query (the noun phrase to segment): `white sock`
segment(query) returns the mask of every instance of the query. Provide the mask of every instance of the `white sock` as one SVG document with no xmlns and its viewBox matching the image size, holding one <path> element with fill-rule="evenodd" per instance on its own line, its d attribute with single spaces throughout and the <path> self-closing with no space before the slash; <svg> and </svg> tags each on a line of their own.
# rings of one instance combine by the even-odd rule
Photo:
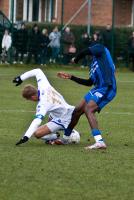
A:
<svg viewBox="0 0 134 200">
<path fill-rule="evenodd" d="M 102 136 L 100 135 L 96 135 L 98 136 L 94 136 L 95 141 L 98 142 L 103 142 Z"/>
</svg>

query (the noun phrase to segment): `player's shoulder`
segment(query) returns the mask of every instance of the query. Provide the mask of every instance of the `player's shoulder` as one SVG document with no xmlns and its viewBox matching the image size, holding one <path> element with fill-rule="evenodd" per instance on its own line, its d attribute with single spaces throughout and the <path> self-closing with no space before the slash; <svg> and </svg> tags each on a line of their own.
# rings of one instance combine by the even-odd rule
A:
<svg viewBox="0 0 134 200">
<path fill-rule="evenodd" d="M 104 52 L 105 48 L 103 44 L 99 43 L 95 43 L 97 44 L 91 44 L 89 47 L 89 48 L 93 55 L 100 55 Z"/>
<path fill-rule="evenodd" d="M 35 68 L 36 71 L 40 73 L 44 73 L 43 72 L 40 68 Z"/>
<path fill-rule="evenodd" d="M 105 47 L 103 44 L 99 43 L 95 43 L 94 45 L 94 43 L 90 45 L 89 48 L 94 49 L 104 49 Z"/>
</svg>

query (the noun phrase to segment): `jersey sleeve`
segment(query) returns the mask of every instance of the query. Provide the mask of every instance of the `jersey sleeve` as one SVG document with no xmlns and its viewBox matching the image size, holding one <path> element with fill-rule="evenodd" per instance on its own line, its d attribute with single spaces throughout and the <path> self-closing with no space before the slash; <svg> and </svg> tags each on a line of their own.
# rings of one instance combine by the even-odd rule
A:
<svg viewBox="0 0 134 200">
<path fill-rule="evenodd" d="M 25 133 L 24 136 L 27 136 L 29 138 L 31 137 L 40 125 L 46 114 L 49 108 L 49 105 L 47 104 L 42 104 L 39 102 L 36 108 L 36 113 L 34 117 L 34 119 L 31 123 L 29 127 Z"/>
<path fill-rule="evenodd" d="M 83 78 L 76 77 L 72 75 L 71 78 L 71 80 L 79 84 L 87 86 L 92 86 L 93 82 L 91 79 L 92 78 L 87 79 L 83 79 Z"/>
<path fill-rule="evenodd" d="M 103 45 L 99 44 L 95 44 L 95 45 L 89 47 L 89 51 L 91 52 L 92 56 L 96 56 L 97 57 L 102 56 L 102 54 L 103 54 L 105 50 Z"/>
<path fill-rule="evenodd" d="M 90 52 L 89 48 L 87 48 L 78 53 L 74 60 L 75 63 L 78 63 L 79 61 L 80 60 L 86 56 L 86 55 L 90 55 Z"/>
<path fill-rule="evenodd" d="M 49 86 L 50 86 L 50 84 L 47 78 L 41 69 L 33 69 L 35 70 L 31 70 L 27 72 L 26 72 L 20 76 L 21 80 L 24 81 L 27 79 L 32 78 L 30 77 L 35 77 L 37 81 L 38 86 L 39 90 L 41 86 L 42 89 L 42 87 L 45 88 Z"/>
</svg>

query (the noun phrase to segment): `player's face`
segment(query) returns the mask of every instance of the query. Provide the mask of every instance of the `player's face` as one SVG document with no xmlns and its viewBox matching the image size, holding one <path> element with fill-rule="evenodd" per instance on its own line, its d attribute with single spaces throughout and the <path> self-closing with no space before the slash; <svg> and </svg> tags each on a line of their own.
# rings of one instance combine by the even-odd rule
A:
<svg viewBox="0 0 134 200">
<path fill-rule="evenodd" d="M 34 101 L 34 102 L 38 101 L 38 96 L 34 95 L 34 96 L 29 97 L 31 98 L 26 98 L 27 100 Z"/>
<path fill-rule="evenodd" d="M 38 101 L 38 96 L 34 95 L 36 96 L 32 96 L 31 98 L 31 101 Z"/>
</svg>

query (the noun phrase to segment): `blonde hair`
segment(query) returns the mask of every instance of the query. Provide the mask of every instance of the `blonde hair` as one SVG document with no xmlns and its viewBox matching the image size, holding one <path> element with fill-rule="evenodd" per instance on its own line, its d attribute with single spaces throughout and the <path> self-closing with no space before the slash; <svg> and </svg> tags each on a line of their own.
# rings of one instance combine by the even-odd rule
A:
<svg viewBox="0 0 134 200">
<path fill-rule="evenodd" d="M 22 92 L 22 96 L 27 99 L 29 99 L 33 96 L 37 96 L 38 93 L 37 90 L 34 86 L 29 84 L 30 85 L 26 85 L 23 89 Z"/>
</svg>

